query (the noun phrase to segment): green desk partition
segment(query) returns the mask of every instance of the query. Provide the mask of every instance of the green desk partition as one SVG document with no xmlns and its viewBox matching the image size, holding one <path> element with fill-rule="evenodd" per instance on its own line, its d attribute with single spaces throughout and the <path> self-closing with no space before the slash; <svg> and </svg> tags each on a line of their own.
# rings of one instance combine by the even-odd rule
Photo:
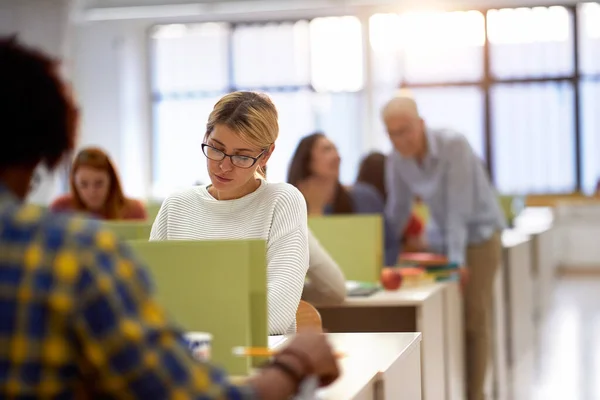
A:
<svg viewBox="0 0 600 400">
<path fill-rule="evenodd" d="M 149 201 L 146 205 L 147 221 L 151 223 L 153 223 L 157 216 L 161 207 L 162 203 L 150 202 Z"/>
<path fill-rule="evenodd" d="M 500 195 L 499 200 L 501 207 L 503 211 L 508 224 L 511 226 L 515 217 L 514 211 L 513 208 L 513 203 L 515 196 L 509 195 Z"/>
<path fill-rule="evenodd" d="M 247 358 L 233 357 L 232 348 L 236 346 L 246 346 L 267 347 L 268 341 L 266 278 L 266 254 L 264 241 L 255 240 L 235 241 L 171 241 L 151 242 L 139 240 L 129 242 L 138 256 L 145 262 L 151 274 L 156 287 L 157 300 L 185 331 L 195 331 L 208 332 L 213 335 L 212 352 L 212 361 L 224 367 L 231 375 L 246 375 L 250 372 L 251 360 Z"/>
<path fill-rule="evenodd" d="M 383 261 L 383 223 L 380 215 L 346 215 L 344 216 L 335 216 L 313 217 L 309 218 L 309 227 L 315 236 L 338 264 L 348 280 L 375 283 L 379 282 Z"/>
<path fill-rule="evenodd" d="M 149 239 L 152 226 L 152 222 L 142 221 L 103 221 L 104 226 L 111 230 L 122 240 L 147 240 Z"/>
</svg>

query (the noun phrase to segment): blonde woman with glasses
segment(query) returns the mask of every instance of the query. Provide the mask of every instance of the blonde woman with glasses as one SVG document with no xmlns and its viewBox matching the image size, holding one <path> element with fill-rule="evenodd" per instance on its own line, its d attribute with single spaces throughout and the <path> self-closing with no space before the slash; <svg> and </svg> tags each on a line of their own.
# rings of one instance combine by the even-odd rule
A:
<svg viewBox="0 0 600 400">
<path fill-rule="evenodd" d="M 264 239 L 267 244 L 267 262 L 269 333 L 275 335 L 295 332 L 295 317 L 302 291 L 309 262 L 306 203 L 301 193 L 294 186 L 284 183 L 268 183 L 264 178 L 265 167 L 275 148 L 275 142 L 278 136 L 278 116 L 275 106 L 267 96 L 251 92 L 235 92 L 225 96 L 217 102 L 208 119 L 202 150 L 207 159 L 207 166 L 211 184 L 193 187 L 172 195 L 165 200 L 153 225 L 150 240 Z"/>
</svg>

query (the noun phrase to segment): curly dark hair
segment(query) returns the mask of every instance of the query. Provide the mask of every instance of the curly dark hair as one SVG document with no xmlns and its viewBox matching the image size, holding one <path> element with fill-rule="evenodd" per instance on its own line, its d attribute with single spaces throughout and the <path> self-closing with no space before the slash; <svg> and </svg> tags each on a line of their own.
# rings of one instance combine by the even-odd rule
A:
<svg viewBox="0 0 600 400">
<path fill-rule="evenodd" d="M 0 171 L 13 167 L 34 166 L 41 162 L 51 170 L 57 167 L 62 158 L 74 149 L 78 111 L 67 88 L 60 77 L 57 62 L 39 51 L 22 45 L 13 37 L 0 37 L 0 123 L 2 127 L 2 143 L 0 147 Z"/>
</svg>

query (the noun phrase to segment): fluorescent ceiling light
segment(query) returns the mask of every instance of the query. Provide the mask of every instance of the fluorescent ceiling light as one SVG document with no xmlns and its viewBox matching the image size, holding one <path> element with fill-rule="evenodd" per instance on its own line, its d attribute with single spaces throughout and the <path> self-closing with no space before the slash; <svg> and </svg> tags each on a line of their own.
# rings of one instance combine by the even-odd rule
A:
<svg viewBox="0 0 600 400">
<path fill-rule="evenodd" d="M 125 19 L 165 18 L 174 17 L 183 17 L 203 14 L 207 12 L 206 8 L 207 4 L 183 4 L 181 5 L 138 6 L 122 7 L 100 8 L 94 8 L 84 11 L 84 19 L 88 21 L 118 20 Z"/>
<path fill-rule="evenodd" d="M 234 1 L 207 3 L 159 5 L 153 6 L 132 6 L 97 8 L 90 8 L 84 12 L 84 20 L 91 21 L 133 19 L 182 17 L 202 15 L 216 15 L 262 13 L 281 11 L 291 11 L 311 9 L 318 9 L 345 6 L 346 0 L 263 0 L 244 1 Z"/>
</svg>

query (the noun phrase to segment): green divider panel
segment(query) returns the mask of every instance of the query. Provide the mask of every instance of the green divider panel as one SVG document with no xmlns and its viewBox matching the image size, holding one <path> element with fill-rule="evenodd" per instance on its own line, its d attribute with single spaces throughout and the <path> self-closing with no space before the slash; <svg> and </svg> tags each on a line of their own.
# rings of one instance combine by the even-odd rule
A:
<svg viewBox="0 0 600 400">
<path fill-rule="evenodd" d="M 232 348 L 236 346 L 245 346 L 268 347 L 266 276 L 266 254 L 264 241 L 254 240 L 244 241 L 162 241 L 158 242 L 136 241 L 129 242 L 138 256 L 144 261 L 151 274 L 156 287 L 157 300 L 186 332 L 198 331 L 211 333 L 213 337 L 212 350 L 212 362 L 223 367 L 232 375 L 247 375 L 253 365 L 249 358 L 233 357 Z"/>
<path fill-rule="evenodd" d="M 503 211 L 508 224 L 511 226 L 515 216 L 513 208 L 513 203 L 515 196 L 509 195 L 500 195 L 499 200 L 501 207 Z"/>
<path fill-rule="evenodd" d="M 383 266 L 383 223 L 381 215 L 344 215 L 342 216 L 333 216 L 313 217 L 309 218 L 309 227 L 315 236 L 338 264 L 348 280 L 372 283 L 377 283 L 380 279 L 381 270 Z"/>
<path fill-rule="evenodd" d="M 162 203 L 150 202 L 149 201 L 146 205 L 147 221 L 151 223 L 153 223 L 160 210 Z"/>
<path fill-rule="evenodd" d="M 152 226 L 152 222 L 144 221 L 103 221 L 104 226 L 112 231 L 122 240 L 147 240 L 149 239 Z"/>
</svg>

